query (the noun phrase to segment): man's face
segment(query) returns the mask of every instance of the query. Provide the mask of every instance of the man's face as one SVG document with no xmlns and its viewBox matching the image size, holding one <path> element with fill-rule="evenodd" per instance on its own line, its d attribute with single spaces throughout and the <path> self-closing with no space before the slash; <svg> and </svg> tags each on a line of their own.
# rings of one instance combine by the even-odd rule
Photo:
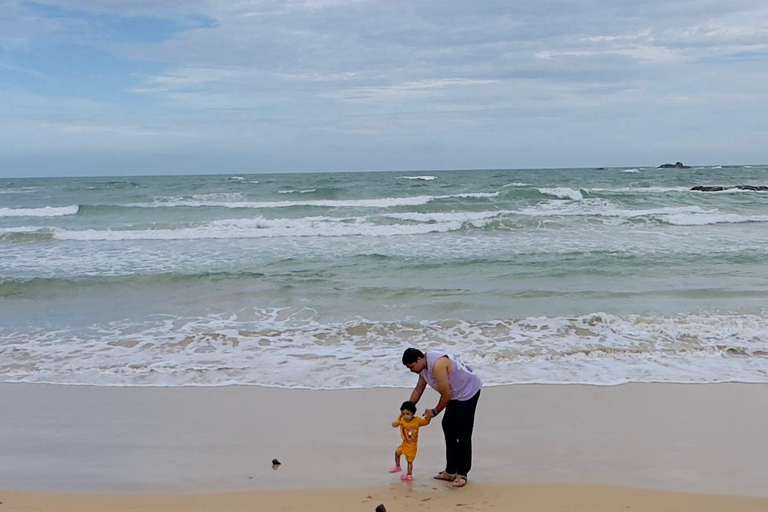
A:
<svg viewBox="0 0 768 512">
<path fill-rule="evenodd" d="M 414 362 L 408 365 L 406 365 L 409 370 L 413 373 L 420 373 L 426 366 L 426 360 L 423 356 Z"/>
</svg>

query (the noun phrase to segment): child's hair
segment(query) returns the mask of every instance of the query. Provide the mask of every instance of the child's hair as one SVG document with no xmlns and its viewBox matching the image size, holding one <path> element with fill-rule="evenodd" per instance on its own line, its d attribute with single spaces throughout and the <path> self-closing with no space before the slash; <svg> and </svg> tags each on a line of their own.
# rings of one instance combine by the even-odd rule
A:
<svg viewBox="0 0 768 512">
<path fill-rule="evenodd" d="M 414 414 L 416 414 L 416 407 L 414 403 L 410 401 L 406 401 L 404 402 L 403 402 L 400 408 L 401 411 L 405 410 L 409 411 Z"/>
</svg>

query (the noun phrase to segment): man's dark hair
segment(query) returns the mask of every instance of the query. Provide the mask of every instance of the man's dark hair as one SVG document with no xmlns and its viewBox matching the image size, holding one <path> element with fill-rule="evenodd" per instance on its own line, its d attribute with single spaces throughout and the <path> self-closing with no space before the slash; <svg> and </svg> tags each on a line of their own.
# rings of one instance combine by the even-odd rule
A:
<svg viewBox="0 0 768 512">
<path fill-rule="evenodd" d="M 405 410 L 409 411 L 414 414 L 416 414 L 416 406 L 413 402 L 409 401 L 404 401 L 406 402 L 403 402 L 400 408 L 401 411 Z"/>
<path fill-rule="evenodd" d="M 402 357 L 402 361 L 403 365 L 408 365 L 416 362 L 419 358 L 424 357 L 424 353 L 419 350 L 415 348 L 407 348 L 404 352 Z"/>
</svg>

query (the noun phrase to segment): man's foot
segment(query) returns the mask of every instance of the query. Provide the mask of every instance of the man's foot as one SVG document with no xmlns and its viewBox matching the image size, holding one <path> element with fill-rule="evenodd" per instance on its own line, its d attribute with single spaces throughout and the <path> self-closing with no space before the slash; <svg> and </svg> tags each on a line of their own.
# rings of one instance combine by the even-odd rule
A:
<svg viewBox="0 0 768 512">
<path fill-rule="evenodd" d="M 446 471 L 442 471 L 433 477 L 435 478 L 434 479 L 446 481 L 454 481 L 456 475 L 448 473 Z"/>
<path fill-rule="evenodd" d="M 401 480 L 404 481 L 411 481 L 413 480 L 413 476 L 409 474 L 406 474 L 401 476 Z"/>
<path fill-rule="evenodd" d="M 402 471 L 401 467 L 399 466 L 394 466 L 388 471 L 391 473 L 397 473 Z"/>
<path fill-rule="evenodd" d="M 453 487 L 458 488 L 466 486 L 468 482 L 466 477 L 461 475 L 458 475 L 454 478 L 453 483 Z"/>
</svg>

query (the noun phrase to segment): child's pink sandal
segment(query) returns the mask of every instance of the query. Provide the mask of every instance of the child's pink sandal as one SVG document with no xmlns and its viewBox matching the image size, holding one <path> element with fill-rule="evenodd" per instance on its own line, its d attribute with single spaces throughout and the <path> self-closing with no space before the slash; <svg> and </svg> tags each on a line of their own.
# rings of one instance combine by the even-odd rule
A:
<svg viewBox="0 0 768 512">
<path fill-rule="evenodd" d="M 411 481 L 413 480 L 413 476 L 408 474 L 404 474 L 406 475 L 402 475 L 401 478 L 402 481 Z"/>
<path fill-rule="evenodd" d="M 402 470 L 400 466 L 394 466 L 388 471 L 391 473 L 396 473 L 401 471 Z"/>
</svg>

